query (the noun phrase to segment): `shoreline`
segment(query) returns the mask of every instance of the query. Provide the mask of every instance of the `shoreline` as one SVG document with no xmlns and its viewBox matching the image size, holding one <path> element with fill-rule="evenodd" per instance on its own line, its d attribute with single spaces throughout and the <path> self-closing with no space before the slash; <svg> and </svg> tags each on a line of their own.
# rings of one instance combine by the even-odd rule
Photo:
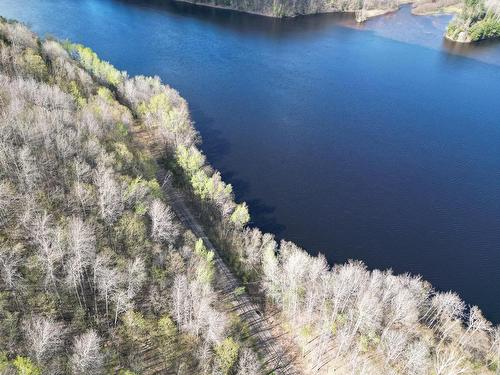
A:
<svg viewBox="0 0 500 375">
<path fill-rule="evenodd" d="M 179 3 L 191 4 L 195 6 L 199 6 L 207 8 L 219 9 L 224 10 L 276 19 L 292 19 L 297 17 L 306 16 L 317 14 L 352 14 L 358 23 L 362 23 L 370 19 L 389 14 L 394 13 L 400 10 L 402 6 L 416 3 L 416 0 L 404 0 L 400 2 L 396 8 L 384 9 L 376 9 L 339 11 L 335 10 L 329 11 L 323 11 L 307 13 L 299 13 L 292 15 L 288 15 L 280 16 L 271 14 L 264 12 L 260 12 L 249 10 L 245 10 L 239 9 L 229 6 L 195 2 L 190 0 L 173 0 Z M 411 14 L 417 16 L 436 16 L 448 14 L 456 14 L 460 12 L 461 8 L 455 5 L 444 7 L 432 11 L 416 12 L 414 7 L 412 7 Z M 366 12 L 361 20 L 357 20 L 356 13 L 362 11 Z"/>
</svg>

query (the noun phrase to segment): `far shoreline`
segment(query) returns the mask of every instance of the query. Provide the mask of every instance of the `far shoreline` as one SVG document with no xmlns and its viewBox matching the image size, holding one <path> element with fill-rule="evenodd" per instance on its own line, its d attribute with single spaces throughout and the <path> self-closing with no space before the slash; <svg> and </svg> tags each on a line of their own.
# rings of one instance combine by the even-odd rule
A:
<svg viewBox="0 0 500 375">
<path fill-rule="evenodd" d="M 240 13 L 266 17 L 274 19 L 292 19 L 298 17 L 319 14 L 351 14 L 355 16 L 354 19 L 359 23 L 363 23 L 367 20 L 399 11 L 402 6 L 415 4 L 416 0 L 404 0 L 400 2 L 396 8 L 384 9 L 372 9 L 364 10 L 364 13 L 363 17 L 360 21 L 355 15 L 362 10 L 342 11 L 329 11 L 306 13 L 299 13 L 291 15 L 285 15 L 281 16 L 275 15 L 269 13 L 238 9 L 233 7 L 213 4 L 195 2 L 191 0 L 174 0 L 175 2 L 189 4 L 202 7 L 232 11 Z M 412 6 L 411 13 L 416 16 L 436 16 L 448 14 L 456 14 L 461 11 L 460 7 L 455 5 L 444 7 L 429 11 L 417 12 L 414 10 L 419 8 Z"/>
</svg>

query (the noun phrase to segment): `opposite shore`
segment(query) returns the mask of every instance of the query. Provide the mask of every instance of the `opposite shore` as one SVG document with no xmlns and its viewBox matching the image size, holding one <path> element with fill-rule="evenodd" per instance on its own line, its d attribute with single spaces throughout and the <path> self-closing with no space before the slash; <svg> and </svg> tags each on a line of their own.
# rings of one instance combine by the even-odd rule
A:
<svg viewBox="0 0 500 375">
<path fill-rule="evenodd" d="M 487 39 L 494 39 L 500 37 L 500 16 L 497 1 L 473 0 L 441 0 L 437 1 L 421 0 L 405 0 L 401 1 L 387 0 L 365 0 L 360 3 L 352 1 L 300 0 L 289 4 L 280 0 L 256 0 L 252 2 L 245 2 L 241 0 L 175 0 L 177 1 L 206 7 L 231 10 L 274 18 L 292 17 L 323 13 L 352 13 L 357 21 L 361 23 L 372 18 L 398 11 L 402 5 L 412 4 L 412 14 L 425 16 L 445 14 L 451 14 L 455 16 L 448 26 L 444 36 L 448 40 L 460 43 L 469 43 Z"/>
</svg>

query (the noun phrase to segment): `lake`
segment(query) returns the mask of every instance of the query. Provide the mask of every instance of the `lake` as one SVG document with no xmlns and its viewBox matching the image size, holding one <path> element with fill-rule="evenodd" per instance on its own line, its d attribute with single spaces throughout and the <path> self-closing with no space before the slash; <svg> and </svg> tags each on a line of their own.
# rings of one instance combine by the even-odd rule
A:
<svg viewBox="0 0 500 375">
<path fill-rule="evenodd" d="M 131 74 L 157 75 L 174 87 L 189 101 L 194 120 L 204 140 L 202 147 L 211 162 L 234 187 L 237 198 L 250 203 L 253 225 L 295 242 L 312 253 L 323 252 L 331 262 L 343 262 L 350 258 L 363 260 L 370 268 L 391 268 L 396 272 L 419 273 L 439 290 L 456 290 L 467 303 L 479 305 L 491 321 L 500 321 L 500 44 L 486 43 L 471 48 L 443 42 L 442 35 L 450 16 L 412 17 L 409 7 L 359 26 L 347 15 L 319 15 L 279 20 L 162 1 L 116 0 L 0 0 L 0 15 L 26 22 L 37 32 L 71 40 L 90 46 L 103 58 Z"/>
</svg>

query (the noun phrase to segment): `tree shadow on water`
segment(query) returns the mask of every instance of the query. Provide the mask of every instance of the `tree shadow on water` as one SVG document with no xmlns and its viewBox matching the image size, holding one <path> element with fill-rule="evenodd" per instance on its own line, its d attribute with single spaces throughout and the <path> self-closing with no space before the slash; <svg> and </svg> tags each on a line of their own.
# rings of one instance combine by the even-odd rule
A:
<svg viewBox="0 0 500 375">
<path fill-rule="evenodd" d="M 223 136 L 223 132 L 214 126 L 215 122 L 213 118 L 207 116 L 203 111 L 191 108 L 191 113 L 192 117 L 195 122 L 195 127 L 200 133 L 202 142 L 201 147 L 202 150 L 207 157 L 209 163 L 217 167 L 217 163 L 229 155 L 231 148 L 230 142 Z"/>
<path fill-rule="evenodd" d="M 202 142 L 201 147 L 206 156 L 208 160 L 211 164 L 216 163 L 220 161 L 230 153 L 231 148 L 231 144 L 227 139 L 223 137 L 222 131 L 211 126 L 203 126 L 203 128 L 198 128 L 202 137 Z"/>
<path fill-rule="evenodd" d="M 315 14 L 290 18 L 277 18 L 261 16 L 253 14 L 244 13 L 232 10 L 209 7 L 183 2 L 160 0 L 112 0 L 112 1 L 147 11 L 168 14 L 175 17 L 188 17 L 191 19 L 242 34 L 258 34 L 280 39 L 295 36 L 302 36 L 306 33 L 314 33 L 319 32 L 332 26 L 336 26 L 345 24 L 354 25 L 355 21 L 352 14 L 341 13 Z"/>
<path fill-rule="evenodd" d="M 257 227 L 264 232 L 273 233 L 278 239 L 282 238 L 283 233 L 286 228 L 286 226 L 278 222 L 276 217 L 274 214 L 276 208 L 272 206 L 266 204 L 260 199 L 252 199 L 247 201 L 250 211 L 251 221 L 250 225 Z"/>
<path fill-rule="evenodd" d="M 250 182 L 237 177 L 235 172 L 231 171 L 221 171 L 222 177 L 225 182 L 229 183 L 233 186 L 233 190 L 237 202 L 246 202 L 249 208 L 251 220 L 250 226 L 258 228 L 264 232 L 268 232 L 274 234 L 278 238 L 280 238 L 286 228 L 286 226 L 278 222 L 275 215 L 276 207 L 266 204 L 263 199 L 254 197 L 252 198 Z"/>
</svg>

